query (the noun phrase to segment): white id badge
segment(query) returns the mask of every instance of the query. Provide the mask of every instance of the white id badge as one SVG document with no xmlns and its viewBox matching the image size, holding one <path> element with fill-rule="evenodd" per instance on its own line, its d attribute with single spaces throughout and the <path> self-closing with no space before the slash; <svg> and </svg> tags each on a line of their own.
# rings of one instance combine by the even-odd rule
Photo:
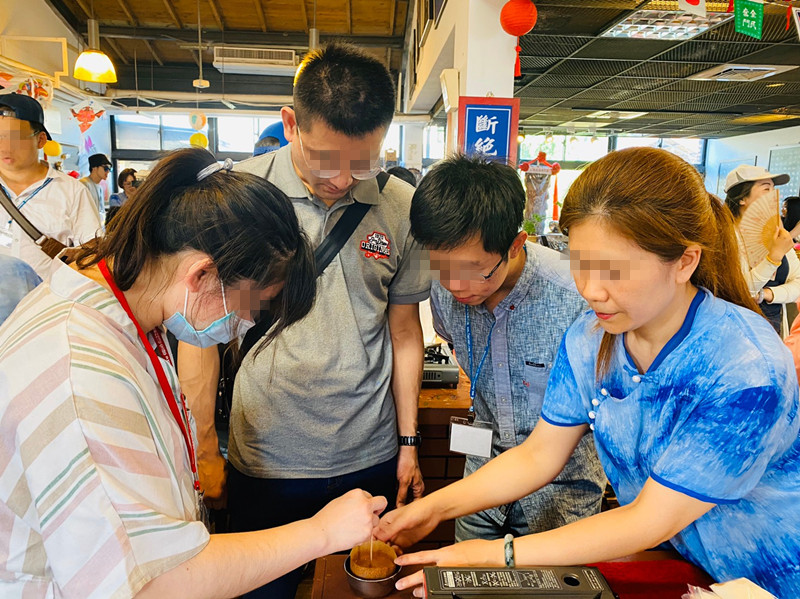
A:
<svg viewBox="0 0 800 599">
<path fill-rule="evenodd" d="M 469 420 L 465 418 L 451 417 L 450 440 L 450 450 L 454 452 L 481 457 L 487 458 L 491 457 L 492 437 L 492 432 L 490 423 L 476 421 L 470 424 Z"/>
</svg>

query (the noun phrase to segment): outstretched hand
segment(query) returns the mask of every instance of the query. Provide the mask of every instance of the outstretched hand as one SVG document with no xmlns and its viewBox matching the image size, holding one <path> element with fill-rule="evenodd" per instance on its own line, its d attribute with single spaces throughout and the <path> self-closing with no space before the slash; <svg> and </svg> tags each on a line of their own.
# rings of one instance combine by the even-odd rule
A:
<svg viewBox="0 0 800 599">
<path fill-rule="evenodd" d="M 397 564 L 403 566 L 409 565 L 428 564 L 439 566 L 478 566 L 483 567 L 504 565 L 503 541 L 470 540 L 436 550 L 424 551 L 399 556 L 396 560 Z M 396 581 L 397 590 L 413 589 L 412 594 L 416 597 L 424 597 L 423 578 L 423 570 Z"/>
<path fill-rule="evenodd" d="M 429 534 L 439 523 L 440 519 L 428 509 L 428 502 L 423 498 L 389 512 L 382 517 L 373 533 L 376 538 L 401 548 L 406 548 L 414 544 Z"/>
</svg>

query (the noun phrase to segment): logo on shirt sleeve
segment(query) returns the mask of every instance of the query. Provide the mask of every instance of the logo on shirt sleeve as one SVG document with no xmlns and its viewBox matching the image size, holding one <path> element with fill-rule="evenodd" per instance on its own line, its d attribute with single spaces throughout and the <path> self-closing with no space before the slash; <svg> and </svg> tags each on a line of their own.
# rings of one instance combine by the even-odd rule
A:
<svg viewBox="0 0 800 599">
<path fill-rule="evenodd" d="M 366 238 L 368 239 L 360 241 L 360 248 L 364 253 L 366 258 L 385 259 L 390 257 L 390 242 L 386 235 L 380 232 L 375 231 Z"/>
</svg>

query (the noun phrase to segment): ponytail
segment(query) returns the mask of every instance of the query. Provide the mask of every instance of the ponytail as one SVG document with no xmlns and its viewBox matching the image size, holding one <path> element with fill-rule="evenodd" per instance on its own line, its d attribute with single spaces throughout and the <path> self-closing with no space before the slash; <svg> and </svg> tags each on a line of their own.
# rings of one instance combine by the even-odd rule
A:
<svg viewBox="0 0 800 599">
<path fill-rule="evenodd" d="M 138 276 L 145 268 L 150 260 L 164 254 L 174 253 L 189 245 L 191 237 L 185 223 L 176 222 L 167 215 L 188 189 L 198 185 L 197 173 L 215 163 L 213 155 L 205 149 L 193 148 L 172 153 L 163 158 L 138 189 L 134 201 L 126 202 L 107 226 L 105 235 L 85 245 L 77 257 L 78 268 L 85 268 L 105 258 L 112 258 L 115 283 L 124 291 L 130 289 Z"/>
<path fill-rule="evenodd" d="M 692 277 L 692 283 L 709 289 L 714 296 L 761 314 L 759 307 L 751 295 L 741 269 L 739 246 L 733 217 L 730 212 L 715 195 L 707 193 L 717 227 L 718 234 L 708 240 L 701 257 L 700 262 Z"/>
<path fill-rule="evenodd" d="M 206 253 L 213 261 L 220 281 L 227 286 L 244 280 L 251 281 L 260 289 L 279 282 L 286 283 L 278 301 L 273 300 L 269 316 L 274 322 L 273 330 L 266 336 L 266 342 L 271 341 L 284 329 L 307 314 L 313 303 L 316 289 L 313 254 L 290 201 L 277 187 L 258 176 L 229 170 L 232 163 L 219 168 L 212 154 L 199 148 L 176 150 L 163 158 L 130 200 L 124 204 L 107 228 L 106 235 L 85 245 L 77 257 L 78 268 L 87 268 L 107 258 L 117 284 L 123 291 L 131 288 L 136 280 L 161 258 L 189 249 Z"/>
</svg>

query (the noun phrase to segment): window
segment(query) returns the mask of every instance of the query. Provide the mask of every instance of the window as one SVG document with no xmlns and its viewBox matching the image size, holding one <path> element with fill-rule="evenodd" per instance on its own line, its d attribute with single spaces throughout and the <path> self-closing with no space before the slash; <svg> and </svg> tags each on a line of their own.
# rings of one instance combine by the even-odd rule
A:
<svg viewBox="0 0 800 599">
<path fill-rule="evenodd" d="M 252 117 L 230 116 L 219 116 L 217 122 L 218 152 L 239 152 L 251 154 L 255 144 L 263 128 L 278 119 L 269 120 Z"/>
<path fill-rule="evenodd" d="M 424 139 L 423 158 L 438 160 L 444 158 L 445 150 L 445 126 L 431 125 L 425 128 L 424 133 Z"/>
<path fill-rule="evenodd" d="M 566 141 L 565 161 L 590 162 L 596 160 L 604 156 L 608 153 L 608 138 L 586 135 L 571 135 Z"/>
<path fill-rule="evenodd" d="M 395 124 L 391 124 L 385 137 L 381 151 L 381 157 L 384 158 L 387 150 L 393 150 L 396 156 L 395 161 L 401 161 L 401 132 L 400 125 Z"/>
<path fill-rule="evenodd" d="M 618 150 L 636 147 L 653 147 L 657 148 L 660 147 L 661 139 L 652 137 L 617 137 L 617 147 Z"/>
<path fill-rule="evenodd" d="M 197 131 L 191 127 L 188 115 L 171 114 L 161 116 L 161 150 L 172 150 L 190 146 L 190 139 L 192 135 L 198 132 L 208 136 L 208 124 L 201 130 Z"/>
<path fill-rule="evenodd" d="M 661 147 L 677 155 L 693 165 L 699 165 L 703 163 L 704 140 L 693 138 L 664 138 Z"/>
<path fill-rule="evenodd" d="M 171 150 L 183 147 L 189 147 L 189 140 L 192 135 L 198 132 L 190 126 L 188 114 L 172 114 L 157 116 L 124 114 L 113 116 L 116 133 L 116 148 L 120 150 Z M 208 125 L 199 131 L 208 136 Z"/>
<path fill-rule="evenodd" d="M 682 158 L 691 164 L 699 167 L 703 164 L 704 140 L 695 138 L 665 138 L 643 137 L 617 137 L 617 149 L 619 150 L 634 147 L 653 147 L 662 148 L 673 153 Z"/>
<path fill-rule="evenodd" d="M 150 116 L 131 114 L 123 114 L 114 116 L 116 135 L 116 148 L 150 150 L 161 150 L 160 131 L 160 118 L 156 116 Z"/>
</svg>

